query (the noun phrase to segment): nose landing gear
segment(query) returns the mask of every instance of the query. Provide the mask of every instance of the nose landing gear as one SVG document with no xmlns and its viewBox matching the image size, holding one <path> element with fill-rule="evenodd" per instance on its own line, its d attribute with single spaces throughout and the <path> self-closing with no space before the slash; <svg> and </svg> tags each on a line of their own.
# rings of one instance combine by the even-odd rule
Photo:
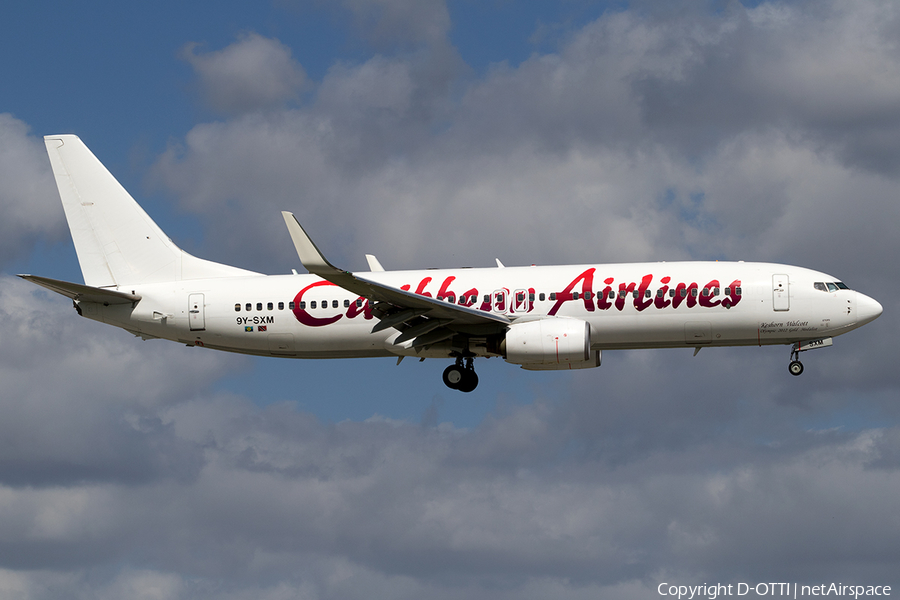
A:
<svg viewBox="0 0 900 600">
<path fill-rule="evenodd" d="M 465 366 L 463 366 L 463 356 L 458 356 L 455 363 L 444 370 L 442 378 L 447 387 L 464 392 L 471 392 L 477 387 L 478 381 L 478 377 L 474 370 L 474 361 L 472 357 L 466 357 L 465 362 Z"/>
<path fill-rule="evenodd" d="M 798 342 L 792 345 L 791 352 L 791 360 L 789 364 L 789 372 L 796 377 L 803 373 L 804 368 L 802 364 L 799 360 L 799 353 L 805 351 L 820 348 L 832 346 L 832 338 L 820 338 L 820 339 Z"/>
</svg>

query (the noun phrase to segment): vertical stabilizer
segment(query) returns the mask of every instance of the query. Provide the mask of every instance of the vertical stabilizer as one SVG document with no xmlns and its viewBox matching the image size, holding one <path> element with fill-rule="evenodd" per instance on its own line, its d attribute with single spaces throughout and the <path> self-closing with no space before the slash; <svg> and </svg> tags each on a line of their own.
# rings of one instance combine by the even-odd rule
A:
<svg viewBox="0 0 900 600">
<path fill-rule="evenodd" d="M 180 280 L 254 274 L 248 271 L 196 258 L 184 252 L 173 243 L 77 136 L 71 135 L 45 136 L 46 146 L 85 282 L 89 286 L 104 287 Z"/>
</svg>

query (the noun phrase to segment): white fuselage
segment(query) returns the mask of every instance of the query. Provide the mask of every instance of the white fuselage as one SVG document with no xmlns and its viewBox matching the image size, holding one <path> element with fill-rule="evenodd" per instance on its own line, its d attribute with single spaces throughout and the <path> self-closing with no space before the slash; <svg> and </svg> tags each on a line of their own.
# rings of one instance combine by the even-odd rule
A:
<svg viewBox="0 0 900 600">
<path fill-rule="evenodd" d="M 508 317 L 513 323 L 552 317 L 573 317 L 590 323 L 591 350 L 784 344 L 838 336 L 876 318 L 882 309 L 875 301 L 853 290 L 836 288 L 837 278 L 804 268 L 776 264 L 733 262 L 663 262 L 651 263 L 365 272 L 366 279 Z M 368 301 L 312 274 L 215 278 L 130 286 L 119 289 L 142 297 L 135 305 L 79 302 L 82 315 L 126 329 L 137 335 L 247 354 L 303 358 L 328 358 L 386 356 L 452 357 L 449 341 L 418 348 L 392 342 L 400 333 L 391 327 L 373 334 L 374 319 Z M 478 325 L 469 330 L 471 352 L 477 356 L 499 356 L 502 350 L 479 336 Z"/>
</svg>

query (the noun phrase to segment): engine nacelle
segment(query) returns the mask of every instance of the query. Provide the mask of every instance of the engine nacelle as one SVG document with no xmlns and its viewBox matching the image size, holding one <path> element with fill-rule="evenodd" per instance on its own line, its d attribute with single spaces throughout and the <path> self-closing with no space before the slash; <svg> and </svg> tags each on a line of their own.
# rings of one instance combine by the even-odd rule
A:
<svg viewBox="0 0 900 600">
<path fill-rule="evenodd" d="M 599 367 L 601 364 L 601 350 L 594 350 L 589 360 L 581 362 L 577 362 L 556 364 L 523 364 L 520 368 L 531 371 L 566 370 L 573 370 Z"/>
<path fill-rule="evenodd" d="M 590 332 L 590 325 L 583 320 L 568 318 L 548 318 L 528 322 L 512 324 L 507 330 L 505 338 L 505 361 L 525 366 L 554 365 L 549 368 L 572 368 L 567 365 L 592 362 Z M 599 366 L 599 353 L 596 364 L 591 366 Z"/>
</svg>

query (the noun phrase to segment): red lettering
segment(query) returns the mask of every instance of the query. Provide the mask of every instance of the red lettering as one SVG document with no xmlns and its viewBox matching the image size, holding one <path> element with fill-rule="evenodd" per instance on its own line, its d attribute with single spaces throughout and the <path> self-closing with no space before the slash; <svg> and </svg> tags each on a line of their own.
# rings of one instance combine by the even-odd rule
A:
<svg viewBox="0 0 900 600">
<path fill-rule="evenodd" d="M 603 281 L 606 285 L 602 292 L 598 292 L 598 308 L 601 310 L 606 310 L 612 307 L 612 304 L 609 300 L 609 295 L 612 290 L 611 284 L 612 284 L 615 278 L 608 278 Z"/>
<path fill-rule="evenodd" d="M 455 304 L 456 300 L 456 295 L 453 291 L 448 291 L 449 285 L 457 278 L 454 276 L 450 276 L 445 279 L 438 292 L 437 296 L 442 297 L 446 299 L 451 298 L 450 302 Z"/>
<path fill-rule="evenodd" d="M 580 280 L 582 283 L 582 298 L 584 302 L 585 309 L 590 312 L 594 312 L 594 306 L 591 298 L 592 294 L 592 282 L 595 268 L 589 268 L 578 276 L 561 292 L 556 295 L 556 302 L 548 313 L 549 317 L 555 315 L 564 303 L 573 299 L 572 290 Z"/>
<path fill-rule="evenodd" d="M 304 309 L 300 308 L 303 295 L 310 289 L 321 286 L 338 286 L 328 281 L 318 281 L 304 288 L 295 296 L 293 313 L 298 321 L 305 325 L 312 327 L 317 327 L 329 325 L 341 319 L 344 315 L 340 314 L 326 318 L 318 318 L 311 315 Z"/>
<path fill-rule="evenodd" d="M 738 294 L 737 290 L 741 285 L 741 280 L 734 280 L 730 285 L 730 296 L 722 301 L 723 306 L 729 307 L 737 305 L 741 301 L 742 295 Z"/>
<path fill-rule="evenodd" d="M 367 298 L 359 297 L 356 301 L 352 303 L 346 313 L 347 318 L 351 319 L 362 313 L 366 320 L 371 320 L 373 317 L 370 305 Z M 362 300 L 361 306 L 357 306 L 357 303 Z"/>
<path fill-rule="evenodd" d="M 468 307 L 472 306 L 477 301 L 478 291 L 475 287 L 465 292 L 463 296 L 463 299 L 460 303 L 460 305 Z"/>
<path fill-rule="evenodd" d="M 421 280 L 417 288 L 415 293 L 418 294 L 429 297 L 432 297 L 431 293 L 424 291 L 424 288 L 432 281 L 432 277 L 426 277 Z"/>
<path fill-rule="evenodd" d="M 692 296 L 692 290 L 696 290 L 699 288 L 695 282 L 687 285 L 683 283 L 678 283 L 675 289 L 675 295 L 672 301 L 672 308 L 678 308 L 686 300 L 686 305 L 690 308 L 696 305 L 697 301 L 696 296 Z"/>
<path fill-rule="evenodd" d="M 720 300 L 712 300 L 715 289 L 720 287 L 718 280 L 711 280 L 704 288 L 709 292 L 706 294 L 701 294 L 699 300 L 700 305 L 706 307 L 714 307 L 722 303 Z"/>
<path fill-rule="evenodd" d="M 631 293 L 635 290 L 636 284 L 632 282 L 627 284 L 623 283 L 619 284 L 619 292 L 615 301 L 615 307 L 620 311 L 624 310 L 625 302 L 625 297 Z"/>
<path fill-rule="evenodd" d="M 639 312 L 644 310 L 653 304 L 653 298 L 646 298 L 646 293 L 653 278 L 652 274 L 648 274 L 643 277 L 638 290 L 638 297 L 634 299 L 634 306 Z"/>
</svg>

